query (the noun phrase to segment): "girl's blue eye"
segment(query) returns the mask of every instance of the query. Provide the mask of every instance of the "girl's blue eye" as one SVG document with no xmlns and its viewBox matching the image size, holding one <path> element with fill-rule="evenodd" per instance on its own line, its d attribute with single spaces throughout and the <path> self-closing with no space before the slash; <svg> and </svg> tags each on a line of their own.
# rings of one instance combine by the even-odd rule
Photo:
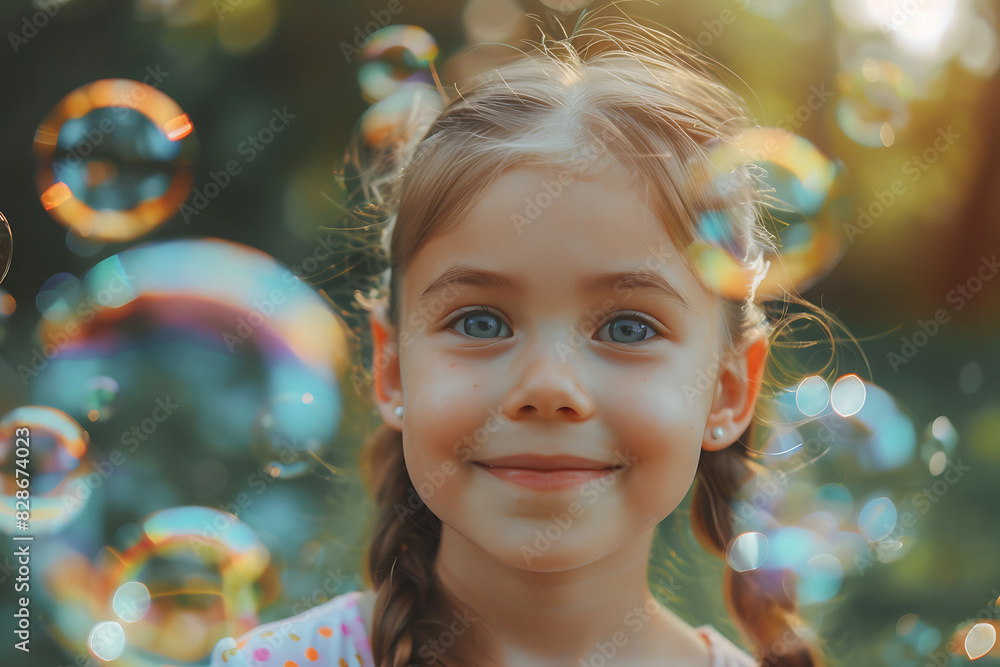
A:
<svg viewBox="0 0 1000 667">
<path fill-rule="evenodd" d="M 659 335 L 652 320 L 638 311 L 626 311 L 622 315 L 603 324 L 597 331 L 609 330 L 612 336 L 611 342 L 622 344 L 641 342 L 655 335 Z M 500 315 L 486 307 L 477 307 L 462 311 L 448 323 L 450 328 L 464 320 L 462 331 L 467 336 L 484 339 L 495 338 L 497 333 L 506 331 L 509 335 L 509 328 Z"/>
<path fill-rule="evenodd" d="M 485 338 L 490 338 L 490 334 L 507 328 L 502 319 L 491 310 L 484 307 L 479 307 L 462 311 L 463 314 L 451 320 L 448 325 L 453 325 L 458 322 L 464 320 L 463 332 L 470 337 Z"/>
<path fill-rule="evenodd" d="M 626 316 L 622 316 L 610 321 L 608 331 L 618 334 L 623 340 L 613 340 L 610 342 L 623 343 L 630 343 L 641 342 L 648 339 L 652 335 L 658 335 L 654 329 L 650 320 L 638 313 L 630 313 Z M 603 331 L 605 327 L 603 325 L 598 331 Z"/>
</svg>

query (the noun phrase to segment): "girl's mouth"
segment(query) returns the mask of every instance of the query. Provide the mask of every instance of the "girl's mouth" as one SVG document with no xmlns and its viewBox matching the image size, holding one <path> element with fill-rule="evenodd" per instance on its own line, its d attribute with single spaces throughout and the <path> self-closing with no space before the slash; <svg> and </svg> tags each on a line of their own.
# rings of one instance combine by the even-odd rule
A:
<svg viewBox="0 0 1000 667">
<path fill-rule="evenodd" d="M 492 467 L 476 462 L 476 466 L 500 480 L 534 490 L 546 491 L 559 490 L 576 486 L 589 481 L 615 474 L 622 469 L 619 465 L 601 469 L 569 469 L 541 470 L 526 468 L 504 467 Z"/>
</svg>

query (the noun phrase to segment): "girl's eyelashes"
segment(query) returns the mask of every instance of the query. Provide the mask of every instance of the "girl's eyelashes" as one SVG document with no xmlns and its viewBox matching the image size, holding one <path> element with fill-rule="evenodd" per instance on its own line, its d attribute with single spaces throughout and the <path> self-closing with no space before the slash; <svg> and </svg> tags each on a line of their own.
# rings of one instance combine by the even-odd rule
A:
<svg viewBox="0 0 1000 667">
<path fill-rule="evenodd" d="M 471 337 L 478 338 L 478 334 L 489 334 L 498 330 L 509 329 L 500 314 L 491 308 L 484 306 L 477 306 L 458 310 L 457 315 L 446 322 L 450 330 L 455 323 L 467 318 L 466 324 L 462 327 L 464 335 Z M 488 335 L 481 338 L 489 338 Z"/>
<path fill-rule="evenodd" d="M 662 336 L 657 330 L 658 324 L 650 317 L 638 311 L 622 311 L 616 316 L 611 318 L 599 327 L 598 331 L 604 332 L 606 325 L 610 325 L 607 330 L 626 340 L 612 340 L 607 342 L 627 344 L 645 341 L 654 336 Z M 616 326 L 623 322 L 623 326 Z M 640 336 L 636 341 L 635 336 Z"/>
<path fill-rule="evenodd" d="M 607 320 L 598 328 L 598 332 L 603 332 L 607 329 L 611 338 L 608 342 L 629 345 L 645 341 L 655 335 L 661 335 L 658 330 L 659 324 L 650 317 L 638 311 L 622 311 Z M 500 313 L 487 306 L 476 306 L 459 310 L 447 323 L 449 330 L 456 330 L 453 325 L 465 319 L 461 333 L 472 338 L 488 339 L 493 338 L 492 334 L 505 331 L 509 334 L 510 330 Z"/>
</svg>

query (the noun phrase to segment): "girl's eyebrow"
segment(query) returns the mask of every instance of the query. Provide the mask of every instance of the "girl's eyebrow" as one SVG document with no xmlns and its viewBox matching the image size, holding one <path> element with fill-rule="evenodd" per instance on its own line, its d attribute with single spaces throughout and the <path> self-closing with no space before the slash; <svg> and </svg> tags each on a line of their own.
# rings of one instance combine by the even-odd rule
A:
<svg viewBox="0 0 1000 667">
<path fill-rule="evenodd" d="M 584 277 L 579 288 L 581 293 L 603 293 L 615 291 L 634 290 L 649 292 L 676 302 L 681 306 L 690 310 L 690 304 L 662 275 L 650 270 L 644 271 L 622 271 L 591 274 Z M 473 267 L 468 265 L 458 264 L 445 271 L 426 288 L 418 301 L 418 306 L 434 298 L 438 293 L 459 285 L 466 285 L 512 292 L 518 294 L 523 293 L 525 289 L 524 283 L 517 278 L 493 271 Z"/>
</svg>

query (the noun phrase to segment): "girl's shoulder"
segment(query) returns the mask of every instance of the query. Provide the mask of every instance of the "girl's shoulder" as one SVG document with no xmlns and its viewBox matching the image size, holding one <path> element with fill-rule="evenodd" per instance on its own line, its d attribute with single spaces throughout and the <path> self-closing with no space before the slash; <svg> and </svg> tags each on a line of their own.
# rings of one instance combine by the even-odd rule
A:
<svg viewBox="0 0 1000 667">
<path fill-rule="evenodd" d="M 261 625 L 238 638 L 228 637 L 219 640 L 212 652 L 210 667 L 303 667 L 314 664 L 330 665 L 337 667 L 374 667 L 370 644 L 358 605 L 362 592 L 356 591 L 343 594 L 295 616 Z"/>
<path fill-rule="evenodd" d="M 757 667 L 758 663 L 751 655 L 738 647 L 711 625 L 703 625 L 695 628 L 710 647 L 711 655 L 711 667 Z"/>
</svg>

